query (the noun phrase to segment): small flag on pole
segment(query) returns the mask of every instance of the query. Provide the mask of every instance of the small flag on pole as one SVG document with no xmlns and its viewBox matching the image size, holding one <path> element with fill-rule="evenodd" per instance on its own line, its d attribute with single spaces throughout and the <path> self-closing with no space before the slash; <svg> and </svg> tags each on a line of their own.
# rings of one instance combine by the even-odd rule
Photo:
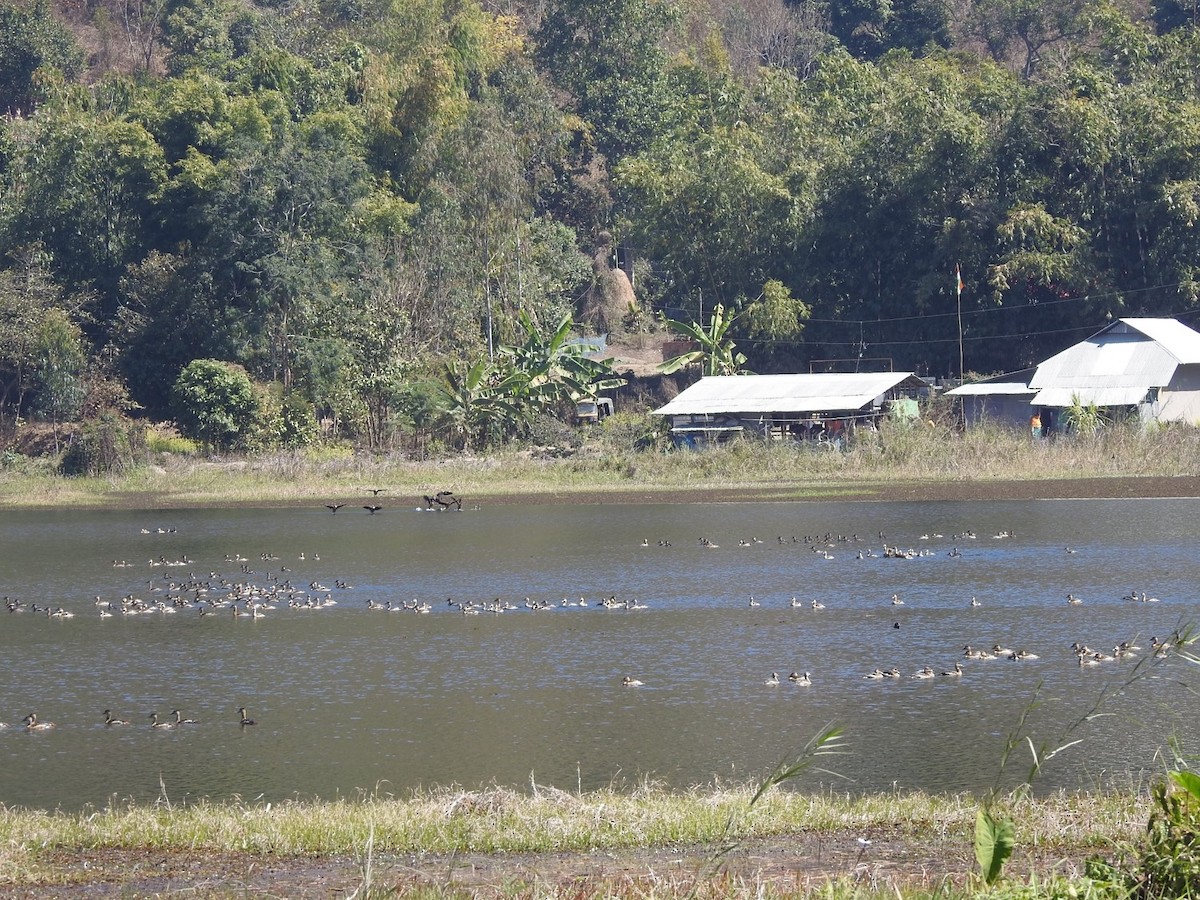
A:
<svg viewBox="0 0 1200 900">
<path fill-rule="evenodd" d="M 956 263 L 956 268 L 955 277 L 957 293 L 960 297 L 964 286 L 961 276 L 960 267 Z"/>
</svg>

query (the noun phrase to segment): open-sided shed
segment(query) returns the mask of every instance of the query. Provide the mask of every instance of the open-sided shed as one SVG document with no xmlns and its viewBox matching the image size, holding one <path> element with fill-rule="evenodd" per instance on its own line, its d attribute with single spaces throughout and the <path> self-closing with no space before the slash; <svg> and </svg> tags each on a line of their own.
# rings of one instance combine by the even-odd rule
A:
<svg viewBox="0 0 1200 900">
<path fill-rule="evenodd" d="M 928 384 L 910 372 L 706 376 L 654 412 L 670 418 L 672 436 L 680 445 L 697 445 L 748 432 L 769 437 L 837 441 L 845 431 L 873 423 L 882 414 L 894 408 L 915 416 L 917 398 L 928 392 Z"/>
</svg>

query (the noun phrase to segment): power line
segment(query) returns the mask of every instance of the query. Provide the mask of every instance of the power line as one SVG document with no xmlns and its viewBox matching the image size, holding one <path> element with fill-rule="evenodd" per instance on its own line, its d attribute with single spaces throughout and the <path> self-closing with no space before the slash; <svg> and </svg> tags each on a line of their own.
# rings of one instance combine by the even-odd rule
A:
<svg viewBox="0 0 1200 900">
<path fill-rule="evenodd" d="M 1096 333 L 1105 327 L 1110 321 L 1106 321 L 1102 324 L 1090 324 L 1038 331 L 1023 331 L 1014 333 L 970 336 L 964 335 L 963 340 L 969 342 L 981 342 L 1020 338 L 1034 338 L 1081 332 Z M 797 347 L 819 345 L 860 348 L 863 340 L 830 340 L 822 339 L 818 341 L 784 340 L 765 338 L 739 338 L 736 343 L 773 347 Z M 944 338 L 907 338 L 899 340 L 878 340 L 865 342 L 867 346 L 900 346 L 957 343 L 958 337 Z M 1200 314 L 1200 307 L 1193 307 L 1187 310 L 1168 314 L 1175 319 Z M 859 325 L 859 320 L 822 320 L 828 323 L 843 325 Z M 872 319 L 864 322 L 872 324 Z"/>
<path fill-rule="evenodd" d="M 996 313 L 1028 312 L 1068 303 L 1101 302 L 1182 287 L 1183 282 L 1171 282 L 1146 287 L 1087 294 L 1008 306 L 1000 305 L 961 311 L 963 316 L 973 316 Z M 849 325 L 892 324 L 917 321 L 929 321 L 957 316 L 957 311 L 923 313 L 918 315 L 862 319 L 848 318 L 811 318 L 804 320 L 806 324 L 830 324 Z M 660 302 L 651 305 L 653 311 L 662 312 L 669 308 L 668 304 Z M 1176 315 L 1184 315 L 1197 310 L 1193 309 Z"/>
<path fill-rule="evenodd" d="M 1077 303 L 1088 301 L 1102 302 L 1107 299 L 1114 299 L 1122 297 L 1180 287 L 1181 282 L 1173 282 L 1149 287 L 1095 294 L 1088 294 L 1010 306 L 995 306 L 962 311 L 964 316 L 1001 312 L 1009 312 L 1034 310 L 1066 303 Z M 846 324 L 859 322 L 866 323 L 889 324 L 910 321 L 923 321 L 957 316 L 956 311 L 926 313 L 918 315 L 869 319 L 809 319 L 805 322 Z"/>
<path fill-rule="evenodd" d="M 981 342 L 1026 337 L 1038 337 L 1086 331 L 1093 334 L 1105 326 L 1086 325 L 1038 332 L 1021 332 L 999 335 L 963 336 L 964 342 Z M 759 346 L 786 347 L 810 347 L 817 343 L 823 346 L 838 346 L 858 348 L 861 342 L 857 340 L 846 341 L 828 340 L 812 341 L 739 338 L 736 343 L 740 345 L 749 344 Z M 955 337 L 945 338 L 907 338 L 899 340 L 878 340 L 865 342 L 867 346 L 875 347 L 884 346 L 929 345 L 935 344 L 957 343 L 959 338 Z"/>
</svg>

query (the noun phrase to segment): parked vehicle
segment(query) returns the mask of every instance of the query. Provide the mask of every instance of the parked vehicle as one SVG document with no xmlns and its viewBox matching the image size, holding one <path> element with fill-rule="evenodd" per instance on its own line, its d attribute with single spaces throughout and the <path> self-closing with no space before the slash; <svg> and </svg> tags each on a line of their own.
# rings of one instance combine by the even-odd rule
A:
<svg viewBox="0 0 1200 900">
<path fill-rule="evenodd" d="M 602 397 L 582 400 L 576 403 L 575 416 L 577 424 L 596 424 L 614 412 L 613 399 Z"/>
</svg>

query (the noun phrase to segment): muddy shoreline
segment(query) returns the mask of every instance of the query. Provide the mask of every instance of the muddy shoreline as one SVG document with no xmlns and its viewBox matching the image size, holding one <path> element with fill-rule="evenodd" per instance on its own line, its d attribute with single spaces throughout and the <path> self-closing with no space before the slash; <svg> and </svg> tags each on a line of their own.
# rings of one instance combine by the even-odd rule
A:
<svg viewBox="0 0 1200 900">
<path fill-rule="evenodd" d="M 1166 477 L 1100 477 L 1046 480 L 982 480 L 867 483 L 837 482 L 799 486 L 755 486 L 742 489 L 720 488 L 685 488 L 609 491 L 568 491 L 522 494 L 484 494 L 481 498 L 494 505 L 573 503 L 582 504 L 769 502 L 838 500 L 843 501 L 990 501 L 1007 500 L 1157 498 L 1200 497 L 1200 475 Z"/>
<path fill-rule="evenodd" d="M 984 501 L 1058 499 L 1183 498 L 1200 497 L 1200 475 L 1128 477 L 1124 476 L 1063 479 L 985 479 L 901 481 L 821 481 L 735 487 L 680 486 L 639 488 L 635 485 L 590 489 L 532 487 L 526 491 L 484 489 L 460 492 L 465 509 L 477 506 L 634 504 L 826 501 L 899 502 L 926 501 Z M 106 494 L 92 507 L 115 509 L 263 508 L 307 508 L 339 503 L 355 508 L 364 501 L 363 495 L 322 494 L 247 500 L 223 496 L 208 498 L 153 491 L 117 491 Z M 387 508 L 409 509 L 423 504 L 423 498 L 397 487 L 369 500 Z M 12 508 L 29 505 L 16 502 Z"/>
<path fill-rule="evenodd" d="M 631 850 L 496 854 L 377 854 L 370 859 L 347 856 L 292 857 L 198 850 L 56 850 L 41 857 L 42 876 L 32 883 L 0 885 L 1 896 L 28 898 L 155 897 L 267 897 L 318 898 L 362 896 L 364 887 L 393 897 L 436 890 L 443 896 L 482 898 L 524 896 L 595 897 L 617 893 L 623 896 L 686 896 L 699 885 L 698 896 L 755 897 L 765 885 L 782 892 L 815 889 L 830 880 L 845 879 L 871 889 L 930 890 L 949 885 L 965 886 L 975 868 L 970 838 L 955 839 L 939 834 L 916 837 L 880 827 L 858 832 L 807 832 L 748 841 L 719 858 L 712 847 L 676 846 Z M 1011 877 L 1078 876 L 1094 848 L 1061 848 L 1020 846 L 1006 869 Z"/>
</svg>

